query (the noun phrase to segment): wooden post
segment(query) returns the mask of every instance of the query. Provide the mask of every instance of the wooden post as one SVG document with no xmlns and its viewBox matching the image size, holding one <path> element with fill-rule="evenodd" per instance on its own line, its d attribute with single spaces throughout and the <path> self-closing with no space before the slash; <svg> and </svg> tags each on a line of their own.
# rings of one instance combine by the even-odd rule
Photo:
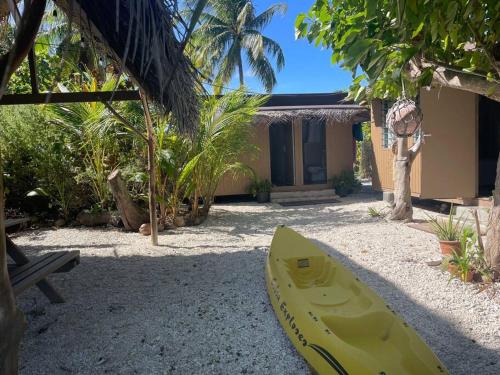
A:
<svg viewBox="0 0 500 375">
<path fill-rule="evenodd" d="M 17 307 L 8 272 L 7 263 L 6 241 L 4 215 L 4 200 L 2 151 L 0 148 L 0 375 L 14 375 L 18 373 L 18 354 L 21 341 L 26 325 L 23 313 Z M 13 46 L 8 53 L 0 56 L 0 100 L 11 76 L 22 62 L 32 47 L 45 10 L 46 0 L 41 0 L 32 3 L 30 7 L 25 9 L 17 30 Z M 10 3 L 15 7 L 16 3 Z M 14 8 L 13 13 L 18 12 Z"/>
<path fill-rule="evenodd" d="M 18 373 L 18 356 L 19 348 L 26 324 L 23 313 L 17 308 L 8 273 L 7 265 L 6 242 L 4 216 L 4 201 L 3 174 L 1 150 L 0 151 L 0 374 L 13 375 Z"/>
<path fill-rule="evenodd" d="M 144 111 L 144 114 L 147 131 L 148 157 L 149 190 L 149 207 L 150 215 L 151 237 L 151 241 L 154 246 L 158 246 L 158 228 L 157 221 L 156 198 L 156 189 L 155 166 L 155 160 L 154 137 L 151 117 L 147 100 L 144 92 L 140 89 L 140 95 Z"/>
</svg>

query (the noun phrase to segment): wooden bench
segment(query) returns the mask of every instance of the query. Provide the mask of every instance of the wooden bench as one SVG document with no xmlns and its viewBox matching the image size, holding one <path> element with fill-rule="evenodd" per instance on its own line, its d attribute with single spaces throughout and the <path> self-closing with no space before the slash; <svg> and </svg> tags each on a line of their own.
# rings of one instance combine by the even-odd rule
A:
<svg viewBox="0 0 500 375">
<path fill-rule="evenodd" d="M 8 266 L 11 283 L 16 296 L 32 286 L 35 285 L 45 294 L 52 303 L 63 303 L 64 299 L 45 278 L 53 273 L 65 272 L 69 271 L 79 264 L 80 258 L 80 251 L 64 251 L 52 252 L 40 257 L 29 259 L 12 241 L 7 235 L 6 238 L 7 252 L 16 264 L 9 264 Z M 18 221 L 13 225 L 19 225 Z"/>
</svg>

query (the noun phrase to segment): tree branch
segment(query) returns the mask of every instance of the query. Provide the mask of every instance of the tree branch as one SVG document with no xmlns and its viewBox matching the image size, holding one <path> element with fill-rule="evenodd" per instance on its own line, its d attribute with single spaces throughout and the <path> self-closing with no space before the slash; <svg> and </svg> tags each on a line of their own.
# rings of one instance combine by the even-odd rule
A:
<svg viewBox="0 0 500 375">
<path fill-rule="evenodd" d="M 500 84 L 497 82 L 490 82 L 481 76 L 464 72 L 446 67 L 432 62 L 421 60 L 410 60 L 409 67 L 411 77 L 418 78 L 422 73 L 422 68 L 431 68 L 433 71 L 433 85 L 439 85 L 466 91 L 485 96 L 500 103 Z"/>
<path fill-rule="evenodd" d="M 14 44 L 10 51 L 0 57 L 0 78 L 1 82 L 0 89 L 0 97 L 2 96 L 6 85 L 10 77 L 17 69 L 25 58 L 32 47 L 42 19 L 45 10 L 46 0 L 33 1 L 29 9 L 25 9 L 16 33 Z"/>
<path fill-rule="evenodd" d="M 417 141 L 408 151 L 408 153 L 409 159 L 412 163 L 414 159 L 415 159 L 419 152 L 423 143 L 423 141 L 422 141 L 424 136 L 422 133 Z"/>
</svg>

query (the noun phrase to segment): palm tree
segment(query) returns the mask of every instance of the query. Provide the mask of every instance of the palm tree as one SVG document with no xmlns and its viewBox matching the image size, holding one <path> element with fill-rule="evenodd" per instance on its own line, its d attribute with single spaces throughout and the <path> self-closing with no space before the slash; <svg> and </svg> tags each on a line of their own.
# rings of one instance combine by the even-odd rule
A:
<svg viewBox="0 0 500 375">
<path fill-rule="evenodd" d="M 192 49 L 197 51 L 194 60 L 210 65 L 212 71 L 217 70 L 214 79 L 215 94 L 220 93 L 222 87 L 229 82 L 235 70 L 238 69 L 240 86 L 244 86 L 243 53 L 244 53 L 253 73 L 263 84 L 267 92 L 271 92 L 276 83 L 276 78 L 274 70 L 268 56 L 275 58 L 276 65 L 278 72 L 284 67 L 285 61 L 282 49 L 276 41 L 265 36 L 261 32 L 271 21 L 276 14 L 284 14 L 286 10 L 286 4 L 275 4 L 257 16 L 252 0 L 212 0 L 208 9 L 201 17 L 202 25 L 195 33 L 193 42 L 197 48 Z"/>
<path fill-rule="evenodd" d="M 252 130 L 250 126 L 259 108 L 268 100 L 268 96 L 254 95 L 247 95 L 246 89 L 243 87 L 220 97 L 210 96 L 203 101 L 200 112 L 200 124 L 195 137 L 192 142 L 192 147 L 190 159 L 185 165 L 179 177 L 178 184 L 187 184 L 186 191 L 193 201 L 192 217 L 207 215 L 213 201 L 217 187 L 225 174 L 233 173 L 235 178 L 241 173 L 250 172 L 249 167 L 240 162 L 241 155 L 245 153 L 252 153 L 257 151 L 256 146 L 252 144 Z M 198 198 L 203 198 L 203 209 L 199 213 Z"/>
</svg>

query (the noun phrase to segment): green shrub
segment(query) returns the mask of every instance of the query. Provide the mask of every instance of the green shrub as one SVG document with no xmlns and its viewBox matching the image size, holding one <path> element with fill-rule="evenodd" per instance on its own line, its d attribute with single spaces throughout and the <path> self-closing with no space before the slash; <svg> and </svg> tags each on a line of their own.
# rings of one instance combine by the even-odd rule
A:
<svg viewBox="0 0 500 375">
<path fill-rule="evenodd" d="M 352 170 L 347 170 L 342 172 L 338 175 L 333 177 L 330 181 L 332 186 L 335 190 L 337 195 L 342 196 L 340 197 L 346 196 L 353 193 L 359 192 L 362 186 L 360 181 L 356 177 Z"/>
<path fill-rule="evenodd" d="M 45 108 L 41 106 L 18 106 L 1 108 L 0 121 L 1 133 L 0 140 L 6 187 L 6 202 L 9 207 L 24 208 L 29 208 L 34 196 L 42 196 L 48 199 L 49 207 L 39 207 L 40 210 L 56 208 L 63 217 L 67 218 L 73 208 L 78 207 L 82 202 L 76 198 L 84 196 L 76 184 L 75 177 L 79 169 L 78 160 L 78 151 L 70 147 L 64 129 L 49 122 Z"/>
<path fill-rule="evenodd" d="M 258 193 L 267 193 L 271 191 L 272 186 L 271 182 L 267 179 L 260 179 L 256 177 L 252 180 L 252 181 L 248 188 L 249 193 L 254 197 L 256 197 Z"/>
</svg>

